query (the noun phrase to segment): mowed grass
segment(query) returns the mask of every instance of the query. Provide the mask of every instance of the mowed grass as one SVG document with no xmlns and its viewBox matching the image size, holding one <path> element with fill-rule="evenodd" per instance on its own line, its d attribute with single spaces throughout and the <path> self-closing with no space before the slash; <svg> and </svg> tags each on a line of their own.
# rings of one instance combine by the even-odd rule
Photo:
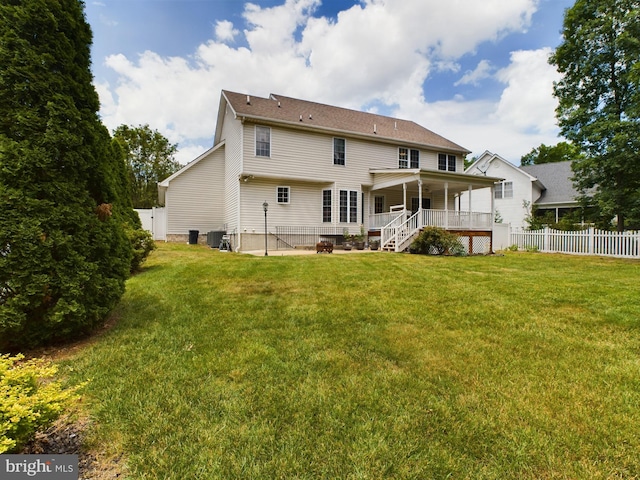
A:
<svg viewBox="0 0 640 480">
<path fill-rule="evenodd" d="M 504 479 L 587 478 L 636 478 L 640 476 L 640 262 L 623 260 L 520 253 L 502 256 L 455 258 L 392 254 L 370 254 L 255 257 L 184 245 L 162 245 L 148 260 L 144 272 L 130 279 L 113 329 L 63 364 L 74 381 L 91 380 L 85 392 L 95 424 L 95 447 L 123 452 L 132 479 L 285 479 L 478 478 Z"/>
</svg>

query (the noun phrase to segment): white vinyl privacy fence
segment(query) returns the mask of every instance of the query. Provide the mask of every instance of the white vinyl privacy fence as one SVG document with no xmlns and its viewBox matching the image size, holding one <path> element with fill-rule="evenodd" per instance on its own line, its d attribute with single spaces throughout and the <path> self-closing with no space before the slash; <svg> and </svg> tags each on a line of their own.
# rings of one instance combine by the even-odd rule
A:
<svg viewBox="0 0 640 480">
<path fill-rule="evenodd" d="M 534 249 L 543 252 L 607 256 L 630 258 L 640 258 L 640 231 L 611 232 L 591 228 L 581 231 L 562 231 L 545 228 L 540 230 L 530 231 L 512 231 L 510 235 L 510 245 L 517 245 L 518 249 Z"/>
</svg>

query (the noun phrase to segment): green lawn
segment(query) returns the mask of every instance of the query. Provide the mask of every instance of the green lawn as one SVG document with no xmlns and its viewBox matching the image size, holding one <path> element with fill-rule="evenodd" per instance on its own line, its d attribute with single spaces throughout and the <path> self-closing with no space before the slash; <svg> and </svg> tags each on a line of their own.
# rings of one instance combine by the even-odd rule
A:
<svg viewBox="0 0 640 480">
<path fill-rule="evenodd" d="M 636 261 L 521 253 L 487 257 L 432 257 L 397 254 L 368 254 L 253 257 L 184 245 L 162 245 L 148 260 L 144 272 L 130 279 L 113 329 L 63 364 L 74 381 L 91 380 L 85 394 L 97 428 L 94 443 L 123 452 L 132 478 L 156 479 L 305 478 L 375 479 L 388 478 L 587 479 L 640 478 L 640 263 Z"/>
</svg>

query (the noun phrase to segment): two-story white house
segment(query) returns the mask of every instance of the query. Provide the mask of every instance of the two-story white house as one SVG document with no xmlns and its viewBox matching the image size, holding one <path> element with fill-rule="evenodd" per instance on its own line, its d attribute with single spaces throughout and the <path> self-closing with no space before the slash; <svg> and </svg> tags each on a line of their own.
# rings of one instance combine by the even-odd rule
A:
<svg viewBox="0 0 640 480">
<path fill-rule="evenodd" d="M 379 236 L 383 247 L 397 252 L 405 249 L 424 225 L 437 225 L 469 237 L 469 250 L 478 251 L 473 245 L 476 237 L 491 239 L 493 216 L 489 207 L 483 214 L 457 208 L 461 192 L 468 192 L 472 203 L 474 189 L 493 188 L 500 178 L 464 174 L 463 163 L 468 150 L 413 122 L 276 95 L 264 98 L 222 90 L 213 147 L 159 184 L 160 202 L 165 204 L 168 241 L 184 241 L 191 230 L 199 230 L 201 237 L 210 231 L 225 231 L 230 237 L 235 251 L 257 250 L 264 247 L 266 237 L 270 249 L 313 244 L 324 236 L 340 243 L 345 229 L 354 235 L 362 229 L 370 236 Z M 266 215 L 262 206 L 268 204 Z"/>
<path fill-rule="evenodd" d="M 570 161 L 524 166 L 516 166 L 500 156 L 486 150 L 465 172 L 470 175 L 498 177 L 503 179 L 491 189 L 478 190 L 474 193 L 472 206 L 474 210 L 489 211 L 493 208 L 498 219 L 516 229 L 524 229 L 528 227 L 526 219 L 532 212 L 534 206 L 539 216 L 550 211 L 557 221 L 564 215 L 579 208 L 578 193 L 574 187 L 572 180 L 573 174 Z M 462 209 L 467 209 L 468 194 L 464 193 L 461 199 Z"/>
</svg>

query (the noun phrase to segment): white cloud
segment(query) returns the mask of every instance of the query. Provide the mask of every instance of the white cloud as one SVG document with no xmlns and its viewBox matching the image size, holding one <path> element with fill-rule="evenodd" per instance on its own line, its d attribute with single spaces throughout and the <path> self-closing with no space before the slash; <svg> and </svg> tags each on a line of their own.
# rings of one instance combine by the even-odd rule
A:
<svg viewBox="0 0 640 480">
<path fill-rule="evenodd" d="M 531 51 L 517 51 L 511 53 L 511 64 L 497 73 L 496 77 L 507 86 L 503 92 L 496 112 L 496 116 L 523 131 L 528 130 L 543 134 L 558 130 L 553 113 L 557 105 L 557 101 L 553 96 L 553 82 L 560 79 L 560 75 L 555 68 L 548 63 L 548 59 L 552 51 L 548 48 Z"/>
<path fill-rule="evenodd" d="M 215 31 L 216 39 L 220 42 L 232 42 L 235 40 L 235 36 L 239 34 L 239 30 L 235 29 L 233 23 L 229 21 L 225 20 L 216 22 Z"/>
<path fill-rule="evenodd" d="M 472 71 L 467 71 L 460 80 L 454 83 L 455 86 L 464 85 L 469 85 L 467 84 L 478 86 L 480 81 L 490 77 L 493 70 L 493 68 L 490 61 L 486 60 L 481 60 L 478 64 L 476 68 Z"/>
<path fill-rule="evenodd" d="M 215 38 L 194 48 L 194 54 L 189 58 L 163 57 L 153 52 L 144 52 L 134 60 L 118 54 L 109 56 L 105 63 L 120 76 L 116 85 L 101 84 L 97 86 L 103 106 L 101 113 L 108 128 L 114 128 L 120 124 L 148 124 L 162 132 L 185 151 L 213 140 L 220 89 L 228 89 L 263 96 L 275 93 L 353 108 L 369 105 L 392 108 L 404 118 L 409 118 L 474 150 L 476 143 L 496 137 L 523 142 L 527 134 L 548 135 L 553 129 L 553 110 L 551 106 L 549 65 L 543 68 L 539 53 L 527 57 L 525 52 L 514 52 L 510 66 L 498 72 L 497 78 L 506 85 L 500 102 L 468 102 L 458 98 L 447 102 L 425 103 L 423 90 L 425 79 L 442 71 L 459 71 L 459 58 L 473 53 L 481 43 L 497 41 L 510 32 L 525 32 L 540 0 L 459 0 L 452 2 L 437 0 L 364 0 L 339 13 L 335 19 L 314 16 L 321 0 L 287 0 L 282 4 L 266 9 L 248 2 L 243 13 L 245 46 L 233 47 L 224 42 L 232 42 L 240 33 L 229 20 L 216 21 Z M 458 83 L 474 83 L 490 74 L 492 65 L 483 60 L 473 72 L 467 72 Z M 509 155 L 495 146 L 485 145 L 480 150 L 493 148 L 503 156 Z M 523 102 L 529 111 L 521 114 Z M 534 78 L 526 83 L 527 73 Z"/>
</svg>

